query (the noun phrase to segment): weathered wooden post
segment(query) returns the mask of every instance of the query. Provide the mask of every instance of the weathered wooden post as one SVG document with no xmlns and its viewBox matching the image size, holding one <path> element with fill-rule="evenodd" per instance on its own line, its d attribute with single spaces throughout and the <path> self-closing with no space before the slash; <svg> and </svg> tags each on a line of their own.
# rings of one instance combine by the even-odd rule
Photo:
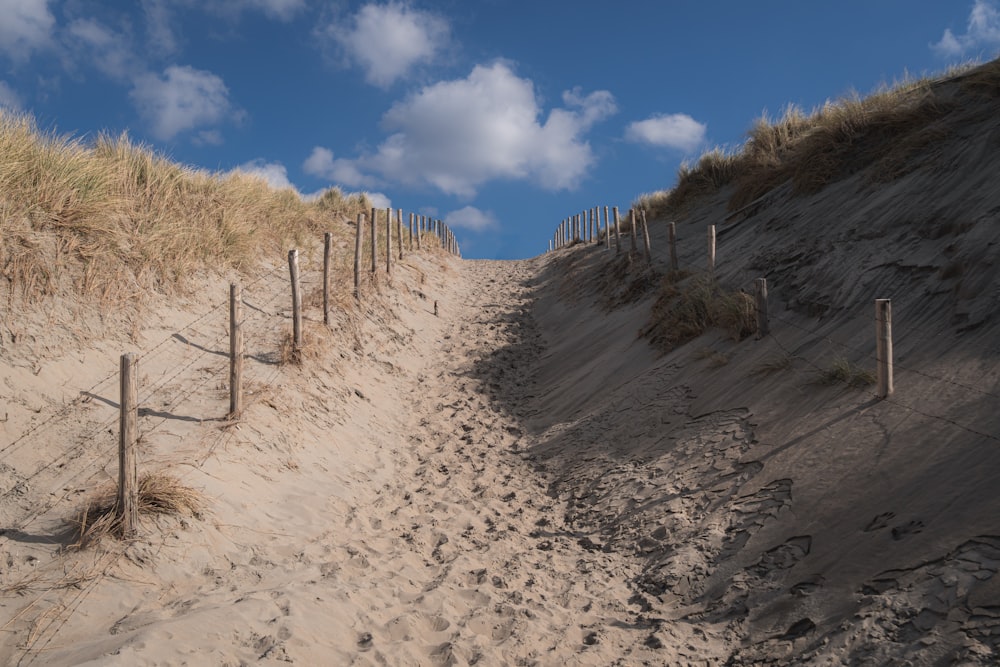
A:
<svg viewBox="0 0 1000 667">
<path fill-rule="evenodd" d="M 707 247 L 708 257 L 707 266 L 710 277 L 714 275 L 715 262 L 716 258 L 716 230 L 715 225 L 709 225 L 707 235 Z"/>
<path fill-rule="evenodd" d="M 422 249 L 422 241 L 421 239 L 423 230 L 424 220 L 424 216 L 419 216 L 418 214 L 417 219 L 416 235 L 417 243 L 417 249 L 420 250 Z"/>
<path fill-rule="evenodd" d="M 591 231 L 591 241 L 595 243 L 599 243 L 599 210 L 597 207 L 590 209 Z"/>
<path fill-rule="evenodd" d="M 301 288 L 299 278 L 298 250 L 294 249 L 289 251 L 288 258 L 291 282 L 292 296 L 293 324 L 293 348 L 296 353 L 300 351 L 303 345 L 302 318 L 302 309 Z"/>
<path fill-rule="evenodd" d="M 377 272 L 377 228 L 376 224 L 377 218 L 377 209 L 373 207 L 371 210 L 370 231 L 371 241 L 371 273 L 374 274 Z"/>
<path fill-rule="evenodd" d="M 676 272 L 679 270 L 679 266 L 676 243 L 676 223 L 672 221 L 668 225 L 669 239 L 670 263 L 671 271 Z"/>
<path fill-rule="evenodd" d="M 324 325 L 329 325 L 329 295 L 333 237 L 331 232 L 325 232 L 324 237 L 324 252 L 323 275 L 323 317 Z"/>
<path fill-rule="evenodd" d="M 629 217 L 630 223 L 630 236 L 631 240 L 630 251 L 630 257 L 635 255 L 638 251 L 637 234 L 637 220 L 634 207 L 630 209 Z"/>
<path fill-rule="evenodd" d="M 229 419 L 239 419 L 242 413 L 243 404 L 242 389 L 242 381 L 244 348 L 242 322 L 242 303 L 241 286 L 236 283 L 231 283 L 230 288 L 230 402 Z"/>
<path fill-rule="evenodd" d="M 397 210 L 397 235 L 398 257 L 400 261 L 404 259 L 403 236 L 402 228 L 403 220 L 403 211 L 401 208 Z"/>
<path fill-rule="evenodd" d="M 892 350 L 891 313 L 891 299 L 875 299 L 876 311 L 876 338 L 877 348 L 876 352 L 877 370 L 877 396 L 883 399 L 894 393 Z"/>
<path fill-rule="evenodd" d="M 620 226 L 619 211 L 617 206 L 613 207 L 614 221 L 615 241 L 616 251 L 616 255 L 620 254 L 621 250 L 620 237 Z"/>
<path fill-rule="evenodd" d="M 363 243 L 363 233 L 365 222 L 365 216 L 362 212 L 357 215 L 356 234 L 356 244 L 354 260 L 354 296 L 360 303 L 360 274 L 361 258 Z"/>
<path fill-rule="evenodd" d="M 392 272 L 392 209 L 387 207 L 386 210 L 386 271 L 389 276 Z"/>
<path fill-rule="evenodd" d="M 605 205 L 604 209 L 605 231 L 605 246 L 607 250 L 610 250 L 611 244 L 611 229 L 609 211 L 609 207 Z"/>
<path fill-rule="evenodd" d="M 756 278 L 754 286 L 754 291 L 756 310 L 757 329 L 756 338 L 761 339 L 769 333 L 768 309 L 768 300 L 767 283 L 766 278 Z"/>
<path fill-rule="evenodd" d="M 119 483 L 115 509 L 116 517 L 120 522 L 123 539 L 129 539 L 135 536 L 138 528 L 138 479 L 136 455 L 138 406 L 137 401 L 137 383 L 135 363 L 133 353 L 122 354 L 120 361 L 120 427 L 119 450 Z"/>
<path fill-rule="evenodd" d="M 642 222 L 644 245 L 644 252 L 646 263 L 651 266 L 651 247 L 648 226 L 645 209 L 640 209 Z"/>
<path fill-rule="evenodd" d="M 414 243 L 414 224 L 415 214 L 411 212 L 409 215 L 409 251 L 413 253 Z"/>
</svg>

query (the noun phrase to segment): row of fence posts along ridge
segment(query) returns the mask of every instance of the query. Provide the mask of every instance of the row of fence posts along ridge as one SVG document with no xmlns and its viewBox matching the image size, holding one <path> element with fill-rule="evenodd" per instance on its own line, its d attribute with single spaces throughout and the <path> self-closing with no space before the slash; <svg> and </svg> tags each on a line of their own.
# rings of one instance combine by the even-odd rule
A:
<svg viewBox="0 0 1000 667">
<path fill-rule="evenodd" d="M 604 224 L 602 229 L 600 217 L 601 207 L 594 207 L 560 221 L 549 244 L 548 252 L 579 244 L 603 244 L 605 249 L 610 251 L 612 232 L 614 236 L 615 255 L 622 252 L 622 231 L 618 207 L 603 206 Z M 891 299 L 876 299 L 876 396 L 882 400 L 894 392 L 893 375 L 891 321 Z M 644 258 L 648 266 L 652 264 L 651 247 L 648 224 L 645 209 L 634 207 L 629 210 L 629 226 L 630 246 L 628 254 L 629 259 L 639 254 L 638 237 L 641 228 Z M 767 279 L 762 277 L 754 280 L 754 297 L 757 325 L 756 337 L 760 339 L 769 333 Z M 677 236 L 676 223 L 671 220 L 668 224 L 669 270 L 676 273 L 680 270 L 677 249 Z M 707 274 L 714 279 L 716 262 L 716 225 L 709 225 L 707 229 Z"/>
<path fill-rule="evenodd" d="M 133 538 L 138 532 L 138 468 L 136 454 L 138 435 L 138 392 L 135 354 L 127 353 L 120 356 L 119 476 L 115 510 L 123 538 Z M 385 212 L 385 272 L 391 276 L 394 262 L 402 261 L 406 252 L 420 251 L 432 243 L 438 243 L 447 253 L 462 257 L 455 233 L 442 221 L 410 212 L 408 234 L 403 233 L 403 210 L 387 208 Z M 230 398 L 228 420 L 239 420 L 243 411 L 243 362 L 245 358 L 243 324 L 243 298 L 241 284 L 231 282 L 229 298 L 230 340 Z M 358 214 L 354 260 L 354 297 L 361 302 L 361 257 L 366 226 L 370 231 L 372 275 L 381 270 L 378 224 L 380 209 L 372 208 L 370 218 L 363 214 Z M 293 249 L 288 252 L 288 266 L 291 286 L 293 355 L 298 356 L 303 348 L 302 293 L 299 272 L 299 250 Z M 333 233 L 325 232 L 323 248 L 323 325 L 330 325 L 330 287 L 332 264 Z"/>
<path fill-rule="evenodd" d="M 620 254 L 622 250 L 622 226 L 618 207 L 603 206 L 604 225 L 601 224 L 601 207 L 597 206 L 569 217 L 560 222 L 548 244 L 549 252 L 580 243 L 592 243 L 596 245 L 603 243 L 607 250 L 611 249 L 612 230 L 614 235 L 615 254 Z M 629 210 L 629 233 L 630 241 L 629 258 L 639 254 L 639 231 L 641 227 L 642 253 L 647 264 L 652 263 L 651 246 L 645 210 L 633 208 Z"/>
</svg>

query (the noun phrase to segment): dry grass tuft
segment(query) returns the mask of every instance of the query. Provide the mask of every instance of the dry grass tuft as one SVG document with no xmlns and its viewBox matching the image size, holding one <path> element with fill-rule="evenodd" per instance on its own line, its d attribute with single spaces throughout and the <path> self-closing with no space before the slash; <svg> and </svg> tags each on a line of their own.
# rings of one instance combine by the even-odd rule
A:
<svg viewBox="0 0 1000 667">
<path fill-rule="evenodd" d="M 737 342 L 756 332 L 756 312 L 753 297 L 741 291 L 729 291 L 721 288 L 708 276 L 699 276 L 691 279 L 682 288 L 672 276 L 665 276 L 661 284 L 660 292 L 652 309 L 650 321 L 640 333 L 650 337 L 652 343 L 664 350 L 669 350 L 696 338 L 711 328 L 716 327 L 723 329 Z"/>
<path fill-rule="evenodd" d="M 871 385 L 876 382 L 876 376 L 874 372 L 856 366 L 844 357 L 836 357 L 828 367 L 817 372 L 816 383 L 826 385 L 845 384 L 850 387 L 857 388 Z"/>
<path fill-rule="evenodd" d="M 184 485 L 174 477 L 163 473 L 143 473 L 138 480 L 138 508 L 140 515 L 184 515 L 198 518 L 204 506 L 204 500 L 200 493 Z M 121 536 L 121 522 L 116 515 L 117 499 L 117 484 L 109 484 L 98 492 L 76 518 L 70 521 L 76 537 L 74 548 L 84 548 L 108 536 Z"/>
</svg>

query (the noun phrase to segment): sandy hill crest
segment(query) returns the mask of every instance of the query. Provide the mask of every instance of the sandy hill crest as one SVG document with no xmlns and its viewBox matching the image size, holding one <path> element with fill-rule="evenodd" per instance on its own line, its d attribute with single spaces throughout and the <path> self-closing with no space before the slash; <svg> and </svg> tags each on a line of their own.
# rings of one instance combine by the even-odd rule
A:
<svg viewBox="0 0 1000 667">
<path fill-rule="evenodd" d="M 997 240 L 1000 233 L 997 94 L 962 94 L 959 81 L 944 81 L 937 94 L 955 99 L 935 120 L 934 141 L 914 143 L 905 168 L 884 179 L 880 160 L 851 161 L 825 188 L 803 192 L 779 183 L 759 204 L 732 216 L 733 183 L 675 214 L 684 278 L 669 277 L 665 218 L 652 220 L 652 268 L 594 245 L 579 245 L 522 262 L 461 261 L 430 254 L 408 256 L 365 309 L 340 311 L 330 332 L 323 330 L 311 299 L 310 354 L 302 367 L 278 364 L 288 283 L 278 265 L 245 297 L 251 310 L 248 414 L 238 425 L 225 421 L 225 281 L 210 277 L 187 298 L 157 308 L 133 338 L 106 334 L 77 345 L 72 309 L 25 314 L 17 324 L 30 340 L 5 338 L 1 356 L 6 398 L 0 450 L 1 660 L 10 664 L 733 664 L 997 664 L 1000 645 L 999 447 Z M 142 355 L 142 467 L 170 471 L 206 498 L 198 517 L 147 518 L 139 540 L 68 551 L 65 521 L 115 469 L 116 359 L 127 346 Z M 670 345 L 661 317 L 701 277 L 706 225 L 718 224 L 718 289 L 749 289 L 756 277 L 768 277 L 772 334 L 738 341 L 717 327 L 684 344 Z M 820 381 L 836 361 L 858 371 L 874 369 L 874 298 L 892 298 L 897 391 L 878 401 L 868 385 Z"/>
</svg>

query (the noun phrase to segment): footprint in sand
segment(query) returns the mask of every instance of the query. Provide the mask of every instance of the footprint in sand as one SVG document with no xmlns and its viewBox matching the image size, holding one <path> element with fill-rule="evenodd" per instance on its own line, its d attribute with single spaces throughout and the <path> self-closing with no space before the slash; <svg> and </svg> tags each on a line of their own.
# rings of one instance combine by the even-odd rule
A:
<svg viewBox="0 0 1000 667">
<path fill-rule="evenodd" d="M 863 530 L 863 532 L 872 532 L 887 527 L 889 523 L 896 515 L 892 512 L 884 512 L 874 517 Z"/>
<path fill-rule="evenodd" d="M 891 532 L 893 540 L 900 540 L 909 535 L 912 534 L 920 533 L 924 527 L 924 523 L 920 520 L 916 519 L 892 528 Z"/>
</svg>

